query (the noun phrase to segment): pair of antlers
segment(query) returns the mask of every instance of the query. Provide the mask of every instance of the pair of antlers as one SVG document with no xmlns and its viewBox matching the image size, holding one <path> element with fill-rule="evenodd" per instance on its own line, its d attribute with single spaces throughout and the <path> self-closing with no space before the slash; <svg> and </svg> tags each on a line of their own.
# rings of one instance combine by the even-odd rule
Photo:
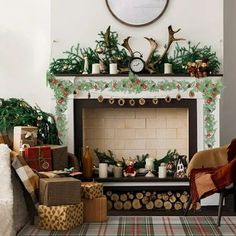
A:
<svg viewBox="0 0 236 236">
<path fill-rule="evenodd" d="M 158 46 L 157 42 L 152 38 L 144 37 L 144 38 L 148 40 L 150 44 L 150 51 L 146 60 L 145 65 L 145 69 L 150 73 L 154 73 L 155 71 L 155 65 L 161 63 L 162 60 L 166 55 L 171 45 L 174 41 L 184 40 L 186 39 L 180 38 L 175 38 L 175 36 L 174 35 L 182 29 L 179 29 L 175 31 L 173 30 L 171 24 L 168 28 L 169 37 L 168 38 L 168 43 L 163 53 L 159 59 L 151 63 L 150 62 L 151 59 Z M 129 52 L 132 57 L 134 54 L 129 44 L 129 39 L 131 38 L 130 36 L 123 40 L 122 46 L 126 48 Z"/>
</svg>

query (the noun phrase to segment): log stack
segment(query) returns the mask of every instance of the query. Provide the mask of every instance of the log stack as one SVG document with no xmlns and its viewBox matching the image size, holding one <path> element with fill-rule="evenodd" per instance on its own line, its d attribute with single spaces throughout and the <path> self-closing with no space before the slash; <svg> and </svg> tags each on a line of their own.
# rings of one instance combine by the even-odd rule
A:
<svg viewBox="0 0 236 236">
<path fill-rule="evenodd" d="M 166 192 L 145 191 L 135 192 L 117 192 L 107 191 L 105 193 L 107 197 L 108 210 L 134 210 L 145 209 L 150 210 L 157 209 L 174 210 L 178 211 L 184 208 L 189 199 L 189 194 L 187 191 L 177 192 L 170 191 Z M 201 206 L 199 204 L 198 208 Z"/>
</svg>

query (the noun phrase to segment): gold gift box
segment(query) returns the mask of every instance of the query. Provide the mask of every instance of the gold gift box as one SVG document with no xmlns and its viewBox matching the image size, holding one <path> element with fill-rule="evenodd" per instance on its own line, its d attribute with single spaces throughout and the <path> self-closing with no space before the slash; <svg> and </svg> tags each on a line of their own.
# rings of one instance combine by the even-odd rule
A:
<svg viewBox="0 0 236 236">
<path fill-rule="evenodd" d="M 98 198 L 103 196 L 103 185 L 102 183 L 92 182 L 81 182 L 81 194 L 82 198 L 91 199 L 93 199 Z"/>
<path fill-rule="evenodd" d="M 103 222 L 107 221 L 107 198 L 104 196 L 97 198 L 90 200 L 92 199 L 82 199 L 82 201 L 84 205 L 84 222 Z"/>
<path fill-rule="evenodd" d="M 77 226 L 78 225 L 83 223 L 83 204 L 82 202 L 80 203 L 75 205 L 71 205 L 51 206 L 50 207 L 43 205 L 39 205 L 38 209 L 39 221 L 39 227 L 40 229 L 51 230 L 68 230 L 73 228 Z"/>
</svg>

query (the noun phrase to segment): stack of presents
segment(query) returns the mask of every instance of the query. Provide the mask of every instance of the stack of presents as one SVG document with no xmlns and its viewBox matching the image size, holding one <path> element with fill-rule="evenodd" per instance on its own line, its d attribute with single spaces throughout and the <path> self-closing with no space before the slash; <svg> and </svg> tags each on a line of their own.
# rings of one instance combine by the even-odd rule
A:
<svg viewBox="0 0 236 236">
<path fill-rule="evenodd" d="M 107 200 L 103 193 L 103 186 L 101 183 L 93 182 L 81 182 L 80 180 L 73 177 L 61 177 L 57 175 L 45 175 L 45 173 L 52 173 L 53 170 L 63 170 L 68 167 L 68 154 L 66 146 L 58 145 L 49 145 L 37 146 L 37 127 L 19 126 L 14 128 L 14 151 L 18 152 L 22 154 L 22 144 L 24 149 L 23 156 L 28 165 L 33 169 L 44 173 L 45 178 L 40 177 L 39 184 L 39 204 L 38 208 L 39 224 L 39 228 L 47 230 L 67 230 L 86 222 L 102 222 L 107 221 Z"/>
</svg>

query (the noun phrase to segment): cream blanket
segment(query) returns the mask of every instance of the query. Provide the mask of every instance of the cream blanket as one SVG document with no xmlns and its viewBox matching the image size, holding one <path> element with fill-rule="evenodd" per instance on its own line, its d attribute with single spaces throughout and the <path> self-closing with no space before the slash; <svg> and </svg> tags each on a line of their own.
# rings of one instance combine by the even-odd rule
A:
<svg viewBox="0 0 236 236">
<path fill-rule="evenodd" d="M 13 190 L 11 182 L 11 173 L 10 154 L 10 150 L 6 144 L 0 144 L 0 171 L 1 175 L 0 182 L 0 235 L 8 236 L 12 236 L 16 234 L 15 233 L 13 227 Z"/>
</svg>

